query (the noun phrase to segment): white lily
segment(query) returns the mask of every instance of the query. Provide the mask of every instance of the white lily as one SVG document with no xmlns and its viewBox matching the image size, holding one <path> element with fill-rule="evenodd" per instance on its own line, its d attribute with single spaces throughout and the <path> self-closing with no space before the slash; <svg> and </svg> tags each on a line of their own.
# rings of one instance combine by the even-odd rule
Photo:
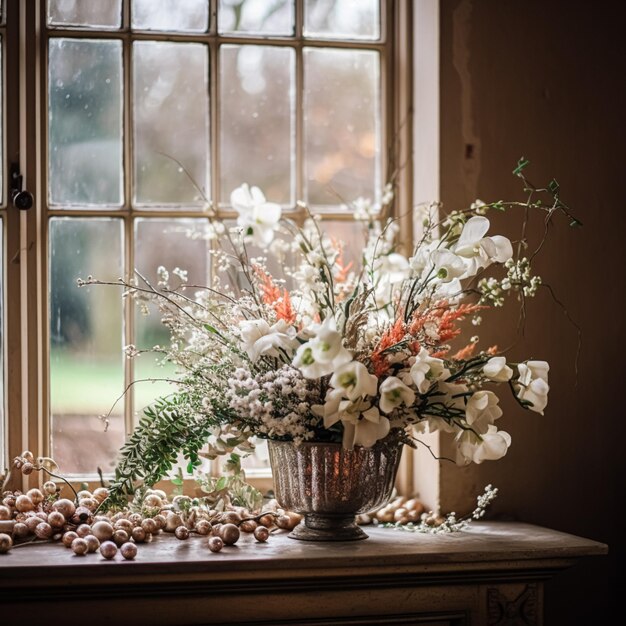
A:
<svg viewBox="0 0 626 626">
<path fill-rule="evenodd" d="M 267 201 L 262 191 L 257 186 L 250 187 L 245 183 L 231 193 L 231 204 L 238 214 L 237 225 L 243 228 L 245 237 L 255 244 L 266 248 L 273 240 L 275 231 L 280 220 L 282 211 L 280 205 Z"/>
<path fill-rule="evenodd" d="M 513 256 L 512 244 L 508 238 L 498 235 L 489 237 L 485 236 L 489 229 L 490 223 L 486 217 L 480 216 L 474 216 L 466 222 L 456 244 L 453 249 L 454 254 L 464 259 L 466 270 L 464 277 L 470 277 L 476 274 L 479 269 L 486 267 L 493 262 L 504 263 Z"/>
<path fill-rule="evenodd" d="M 416 356 L 415 362 L 412 366 L 409 373 L 418 391 L 422 394 L 426 393 L 434 381 L 444 379 L 450 377 L 450 371 L 446 369 L 442 359 L 431 357 L 426 348 L 421 348 L 419 353 Z"/>
<path fill-rule="evenodd" d="M 483 368 L 484 375 L 490 380 L 496 382 L 506 382 L 510 380 L 513 374 L 513 370 L 507 365 L 505 357 L 497 356 L 489 359 Z"/>
<path fill-rule="evenodd" d="M 506 431 L 498 431 L 494 425 L 490 425 L 487 432 L 478 437 L 473 431 L 463 430 L 457 438 L 457 464 L 462 465 L 466 465 L 473 461 L 478 464 L 486 460 L 496 460 L 505 456 L 511 443 L 511 437 Z"/>
<path fill-rule="evenodd" d="M 517 396 L 520 400 L 531 403 L 528 408 L 543 415 L 547 404 L 549 388 L 548 381 L 549 364 L 545 361 L 529 361 L 527 362 L 518 364 L 519 377 L 517 382 L 519 387 Z"/>
<path fill-rule="evenodd" d="M 408 259 L 400 253 L 390 253 L 379 258 L 375 264 L 374 271 L 379 284 L 392 285 L 400 283 L 408 277 L 410 268 Z"/>
<path fill-rule="evenodd" d="M 366 367 L 363 363 L 356 361 L 351 361 L 340 366 L 334 373 L 330 380 L 330 384 L 333 388 L 342 390 L 344 396 L 350 400 L 354 400 L 369 395 L 373 396 L 376 395 L 378 384 L 378 378 L 374 375 L 369 373 Z"/>
<path fill-rule="evenodd" d="M 415 401 L 415 392 L 407 386 L 398 378 L 394 376 L 390 376 L 384 380 L 379 389 L 380 395 L 379 407 L 385 413 L 390 413 L 395 409 L 403 404 L 410 407 Z"/>
<path fill-rule="evenodd" d="M 343 395 L 343 391 L 340 389 L 331 389 L 326 393 L 324 405 L 316 404 L 312 405 L 311 410 L 316 415 L 323 418 L 324 423 L 324 427 L 328 429 L 340 420 L 339 409 L 341 402 L 344 400 Z"/>
<path fill-rule="evenodd" d="M 284 320 L 280 320 L 270 327 L 267 321 L 261 319 L 239 321 L 242 349 L 246 352 L 253 363 L 262 355 L 275 356 L 280 356 L 279 349 L 285 350 L 289 354 L 299 345 L 296 337 L 296 329 Z"/>
<path fill-rule="evenodd" d="M 352 449 L 356 444 L 368 448 L 387 435 L 390 429 L 390 423 L 388 419 L 380 414 L 378 408 L 361 399 L 354 402 L 344 400 L 340 402 L 338 414 L 344 427 L 343 442 L 343 448 Z"/>
<path fill-rule="evenodd" d="M 466 272 L 466 267 L 463 259 L 446 249 L 437 249 L 430 253 L 429 259 L 430 263 L 424 271 L 425 277 L 429 273 L 440 282 L 444 283 L 448 283 L 453 280 L 462 276 Z"/>
<path fill-rule="evenodd" d="M 499 399 L 493 392 L 481 390 L 474 393 L 468 400 L 465 409 L 467 423 L 471 426 L 474 431 L 482 435 L 486 433 L 495 420 L 502 416 L 503 412 L 498 405 Z"/>
<path fill-rule="evenodd" d="M 314 379 L 332 373 L 342 365 L 351 361 L 352 357 L 351 353 L 343 347 L 341 334 L 337 330 L 334 318 L 328 316 L 322 324 L 314 328 L 315 336 L 299 347 L 293 360 L 293 365 L 301 370 L 305 378 Z"/>
</svg>

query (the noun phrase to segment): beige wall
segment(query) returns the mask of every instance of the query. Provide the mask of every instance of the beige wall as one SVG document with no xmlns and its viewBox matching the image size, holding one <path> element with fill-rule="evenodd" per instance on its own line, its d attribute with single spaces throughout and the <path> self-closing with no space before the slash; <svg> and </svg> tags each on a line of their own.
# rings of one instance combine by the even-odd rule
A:
<svg viewBox="0 0 626 626">
<path fill-rule="evenodd" d="M 444 466 L 445 483 L 459 486 L 442 494 L 442 507 L 461 509 L 463 492 L 472 495 L 490 481 L 502 490 L 492 514 L 529 521 L 610 543 L 610 557 L 589 561 L 559 576 L 548 588 L 548 624 L 579 624 L 592 617 L 604 624 L 609 583 L 624 555 L 622 522 L 617 513 L 624 500 L 625 389 L 624 298 L 626 187 L 626 137 L 623 118 L 626 113 L 626 48 L 619 2 L 596 2 L 528 0 L 441 0 L 440 16 L 441 110 L 441 196 L 447 210 L 467 204 L 477 197 L 487 200 L 521 197 L 519 181 L 509 174 L 522 153 L 532 161 L 527 174 L 535 183 L 547 183 L 553 176 L 561 183 L 562 196 L 585 225 L 581 230 L 569 229 L 565 220 L 555 220 L 548 246 L 537 266 L 545 281 L 551 283 L 584 332 L 577 383 L 574 368 L 577 336 L 559 308 L 543 293 L 529 308 L 525 335 L 511 351 L 512 357 L 546 358 L 551 364 L 551 398 L 545 417 L 520 410 L 508 401 L 500 427 L 510 432 L 514 442 L 505 460 L 465 470 Z M 515 314 L 511 308 L 506 316 L 492 315 L 503 323 L 493 336 L 501 346 L 507 345 L 506 334 L 515 332 Z M 508 230 L 512 215 L 498 221 L 498 228 Z M 541 226 L 536 223 L 532 230 L 536 236 Z"/>
</svg>

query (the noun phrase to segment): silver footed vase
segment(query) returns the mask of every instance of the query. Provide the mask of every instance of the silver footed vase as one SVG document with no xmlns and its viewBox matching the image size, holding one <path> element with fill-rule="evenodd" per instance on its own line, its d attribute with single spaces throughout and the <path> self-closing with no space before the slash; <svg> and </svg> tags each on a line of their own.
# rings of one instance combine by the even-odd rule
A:
<svg viewBox="0 0 626 626">
<path fill-rule="evenodd" d="M 276 499 L 283 508 L 303 514 L 303 521 L 289 534 L 291 538 L 310 541 L 345 541 L 366 539 L 367 535 L 356 523 L 355 515 L 376 510 L 388 502 L 392 493 L 403 447 L 396 437 L 391 436 L 379 441 L 370 448 L 355 446 L 353 450 L 344 449 L 340 443 L 303 443 L 296 446 L 293 442 L 269 441 L 269 452 L 274 481 Z"/>
</svg>

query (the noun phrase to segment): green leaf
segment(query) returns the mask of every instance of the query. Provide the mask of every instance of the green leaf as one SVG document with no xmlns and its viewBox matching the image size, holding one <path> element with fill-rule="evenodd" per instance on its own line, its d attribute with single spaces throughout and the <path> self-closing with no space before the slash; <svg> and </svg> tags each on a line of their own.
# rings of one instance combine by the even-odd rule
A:
<svg viewBox="0 0 626 626">
<path fill-rule="evenodd" d="M 512 173 L 517 176 L 520 176 L 525 168 L 527 167 L 530 162 L 527 158 L 526 160 L 525 157 L 521 157 L 518 161 L 517 166 L 513 171 Z"/>
<path fill-rule="evenodd" d="M 171 479 L 171 483 L 176 486 L 182 486 L 183 484 L 183 479 L 177 476 Z"/>
<path fill-rule="evenodd" d="M 552 179 L 548 185 L 549 190 L 553 195 L 557 195 L 560 188 L 560 186 L 558 182 L 554 179 Z"/>
</svg>

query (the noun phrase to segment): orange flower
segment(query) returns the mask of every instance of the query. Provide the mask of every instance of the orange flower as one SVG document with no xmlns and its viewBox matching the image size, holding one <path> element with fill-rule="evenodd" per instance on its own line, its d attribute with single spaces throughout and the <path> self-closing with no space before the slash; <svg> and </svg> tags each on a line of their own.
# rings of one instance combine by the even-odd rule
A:
<svg viewBox="0 0 626 626">
<path fill-rule="evenodd" d="M 289 293 L 286 289 L 281 290 L 274 282 L 271 276 L 256 264 L 253 268 L 256 274 L 261 281 L 259 286 L 262 294 L 263 302 L 272 307 L 276 314 L 277 319 L 281 319 L 291 324 L 295 322 L 296 316 Z"/>
<path fill-rule="evenodd" d="M 372 354 L 371 361 L 374 367 L 374 372 L 378 377 L 385 373 L 390 367 L 385 354 L 383 354 L 385 350 L 397 344 L 404 339 L 406 332 L 406 326 L 402 319 L 402 315 L 400 315 L 394 324 L 384 333 Z"/>
<path fill-rule="evenodd" d="M 471 342 L 461 349 L 456 352 L 452 357 L 453 360 L 465 360 L 472 356 L 475 350 L 477 344 L 475 342 Z"/>
</svg>

